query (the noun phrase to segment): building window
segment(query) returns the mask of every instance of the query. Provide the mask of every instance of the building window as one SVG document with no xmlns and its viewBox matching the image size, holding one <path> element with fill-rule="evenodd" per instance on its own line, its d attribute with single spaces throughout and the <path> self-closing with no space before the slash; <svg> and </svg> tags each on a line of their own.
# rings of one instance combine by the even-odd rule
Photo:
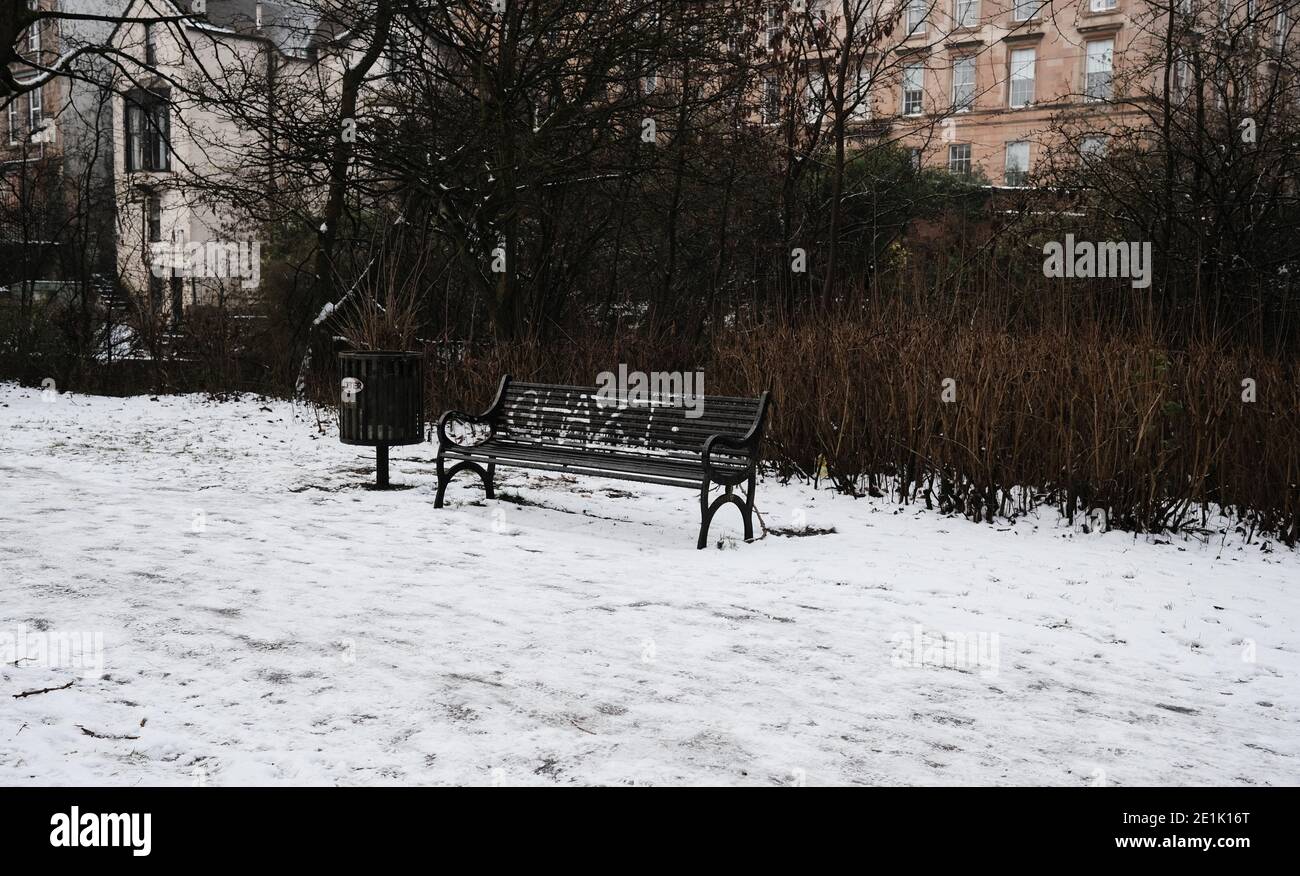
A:
<svg viewBox="0 0 1300 876">
<path fill-rule="evenodd" d="M 809 125 L 817 124 L 822 119 L 825 96 L 825 77 L 821 74 L 814 74 L 810 73 L 805 87 L 806 107 L 806 120 Z"/>
<path fill-rule="evenodd" d="M 1274 50 L 1280 54 L 1284 51 L 1289 29 L 1288 16 L 1286 9 L 1281 9 L 1276 15 L 1275 19 Z"/>
<path fill-rule="evenodd" d="M 1014 0 L 1013 11 L 1013 19 L 1016 21 L 1027 21 L 1036 18 L 1042 2 L 1042 0 Z"/>
<path fill-rule="evenodd" d="M 29 130 L 34 134 L 41 129 L 43 118 L 43 87 L 39 86 L 28 93 L 29 103 Z"/>
<path fill-rule="evenodd" d="M 969 111 L 974 105 L 976 77 L 976 63 L 974 57 L 962 57 L 954 60 L 952 77 L 952 101 L 954 111 L 961 112 Z"/>
<path fill-rule="evenodd" d="M 746 46 L 746 31 L 744 20 L 739 18 L 731 21 L 731 27 L 728 34 L 728 40 L 727 49 L 729 54 L 735 55 L 739 55 Z"/>
<path fill-rule="evenodd" d="M 1174 99 L 1180 102 L 1186 99 L 1190 90 L 1190 65 L 1186 57 L 1181 56 L 1175 59 L 1171 81 L 1171 91 Z"/>
<path fill-rule="evenodd" d="M 774 124 L 779 120 L 780 98 L 780 86 L 776 75 L 770 75 L 764 79 L 764 90 L 761 115 L 763 123 Z"/>
<path fill-rule="evenodd" d="M 1117 0 L 1090 0 L 1090 8 L 1092 12 L 1102 12 L 1116 9 L 1117 5 Z"/>
<path fill-rule="evenodd" d="M 905 24 L 907 35 L 924 34 L 927 29 L 926 21 L 928 9 L 928 0 L 908 0 L 906 11 L 906 20 Z"/>
<path fill-rule="evenodd" d="M 28 45 L 29 55 L 36 59 L 41 49 L 41 22 L 39 19 L 30 26 L 28 33 Z M 38 9 L 38 5 L 36 0 L 28 0 L 28 9 L 34 11 Z"/>
<path fill-rule="evenodd" d="M 19 108 L 18 99 L 15 97 L 10 99 L 7 109 L 8 133 L 8 141 L 9 145 L 16 145 L 19 141 L 20 124 L 19 117 Z"/>
<path fill-rule="evenodd" d="M 148 241 L 152 243 L 162 241 L 161 198 L 157 193 L 149 192 L 146 196 L 146 220 Z"/>
<path fill-rule="evenodd" d="M 774 48 L 783 29 L 782 25 L 781 8 L 777 5 L 773 4 L 766 7 L 766 23 L 765 46 L 769 51 Z"/>
<path fill-rule="evenodd" d="M 954 26 L 958 28 L 972 28 L 978 26 L 979 14 L 979 0 L 954 0 Z"/>
<path fill-rule="evenodd" d="M 169 101 L 164 94 L 136 91 L 127 96 L 125 106 L 126 171 L 164 171 L 170 169 L 171 150 L 170 145 Z"/>
<path fill-rule="evenodd" d="M 151 22 L 144 25 L 145 35 L 145 64 L 152 66 L 157 65 L 157 45 L 155 27 Z"/>
<path fill-rule="evenodd" d="M 1027 179 L 1029 167 L 1029 142 L 1025 141 L 1009 142 L 1006 147 L 1005 168 L 1005 185 L 1010 186 L 1023 186 Z"/>
<path fill-rule="evenodd" d="M 910 165 L 914 171 L 920 171 L 922 167 L 922 149 L 915 147 L 908 149 L 909 153 Z"/>
<path fill-rule="evenodd" d="M 869 119 L 872 113 L 870 89 L 870 77 L 868 73 L 860 70 L 856 75 L 854 87 L 851 97 L 852 104 L 849 111 L 851 116 L 858 119 Z"/>
<path fill-rule="evenodd" d="M 1086 71 L 1085 94 L 1088 100 L 1098 101 L 1110 99 L 1112 92 L 1113 40 L 1107 39 L 1088 42 L 1086 50 Z"/>
<path fill-rule="evenodd" d="M 915 63 L 905 66 L 902 84 L 902 102 L 904 115 L 919 115 L 922 111 L 924 65 L 919 63 Z"/>
<path fill-rule="evenodd" d="M 971 144 L 951 144 L 949 148 L 948 167 L 950 173 L 961 175 L 969 175 L 971 171 Z"/>
<path fill-rule="evenodd" d="M 1107 137 L 1104 135 L 1088 135 L 1081 139 L 1079 146 L 1079 151 L 1080 157 L 1086 161 L 1091 159 L 1103 157 L 1107 149 Z"/>
<path fill-rule="evenodd" d="M 1035 70 L 1036 52 L 1034 48 L 1013 50 L 1011 54 L 1009 101 L 1010 107 L 1023 107 L 1033 102 L 1035 89 Z"/>
</svg>

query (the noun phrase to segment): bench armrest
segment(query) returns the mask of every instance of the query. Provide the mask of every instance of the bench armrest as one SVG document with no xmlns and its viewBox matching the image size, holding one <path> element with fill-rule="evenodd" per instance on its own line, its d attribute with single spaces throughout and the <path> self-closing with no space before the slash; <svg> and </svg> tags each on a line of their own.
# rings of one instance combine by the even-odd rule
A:
<svg viewBox="0 0 1300 876">
<path fill-rule="evenodd" d="M 720 433 L 711 435 L 703 443 L 702 460 L 705 478 L 718 483 L 734 486 L 745 480 L 756 467 L 758 462 L 758 452 L 771 399 L 770 392 L 764 391 L 760 397 L 759 410 L 751 427 L 745 435 L 741 436 Z M 730 451 L 726 456 L 733 460 L 742 455 L 748 458 L 748 464 L 743 471 L 735 474 L 720 475 L 713 470 L 711 458 L 715 447 Z"/>
<path fill-rule="evenodd" d="M 506 389 L 511 379 L 510 375 L 506 373 L 501 379 L 496 397 L 493 402 L 484 413 L 477 415 L 457 410 L 447 410 L 439 419 L 437 425 L 440 453 L 442 448 L 451 445 L 462 446 L 451 440 L 446 433 L 446 426 L 452 419 L 470 423 L 487 425 L 490 430 L 487 441 L 496 435 L 496 421 L 503 404 Z"/>
<path fill-rule="evenodd" d="M 447 410 L 439 419 L 437 425 L 437 433 L 440 447 L 451 446 L 464 446 L 450 439 L 446 432 L 447 424 L 453 420 L 475 424 L 487 425 L 490 431 L 487 440 L 495 435 L 495 427 L 494 420 L 486 415 L 476 415 L 456 410 Z"/>
<path fill-rule="evenodd" d="M 705 477 L 717 483 L 733 485 L 744 481 L 757 464 L 758 458 L 758 435 L 749 435 L 742 437 L 726 434 L 713 434 L 704 441 L 702 460 Z M 716 447 L 730 452 L 724 454 L 728 460 L 737 461 L 737 457 L 742 455 L 748 458 L 748 463 L 744 471 L 737 474 L 720 474 L 713 469 L 711 458 Z"/>
</svg>

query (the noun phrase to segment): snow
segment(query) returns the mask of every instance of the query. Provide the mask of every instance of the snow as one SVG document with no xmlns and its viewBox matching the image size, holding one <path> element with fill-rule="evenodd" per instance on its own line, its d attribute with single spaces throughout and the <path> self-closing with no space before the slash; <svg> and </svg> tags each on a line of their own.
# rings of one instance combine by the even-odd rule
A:
<svg viewBox="0 0 1300 876">
<path fill-rule="evenodd" d="M 689 491 L 499 469 L 498 493 L 524 502 L 486 501 L 471 475 L 457 477 L 443 510 L 434 510 L 434 445 L 393 449 L 393 480 L 410 488 L 375 493 L 366 450 L 343 446 L 310 408 L 249 398 L 217 403 L 197 396 L 123 399 L 60 395 L 0 383 L 0 652 L 0 784 L 980 784 L 1127 785 L 1294 784 L 1299 780 L 1300 614 L 1296 552 L 1228 536 L 1211 541 L 1090 534 L 1051 518 L 991 526 L 763 479 L 757 504 L 768 526 L 835 532 L 738 543 L 739 514 L 724 507 L 712 531 L 727 549 L 694 550 L 699 496 Z"/>
<path fill-rule="evenodd" d="M 323 305 L 321 310 L 313 322 L 313 326 L 317 326 L 333 315 L 339 305 L 332 302 L 328 302 Z"/>
</svg>

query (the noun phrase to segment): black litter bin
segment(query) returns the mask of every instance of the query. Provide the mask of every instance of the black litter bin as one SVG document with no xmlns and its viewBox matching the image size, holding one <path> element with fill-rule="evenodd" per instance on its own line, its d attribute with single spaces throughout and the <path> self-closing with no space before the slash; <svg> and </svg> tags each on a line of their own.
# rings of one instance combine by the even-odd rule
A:
<svg viewBox="0 0 1300 876">
<path fill-rule="evenodd" d="M 424 403 L 423 356 L 420 352 L 348 352 L 339 354 L 340 374 L 339 397 L 339 437 L 344 444 L 376 447 L 376 487 L 388 487 L 388 447 L 415 444 L 424 441 Z"/>
</svg>

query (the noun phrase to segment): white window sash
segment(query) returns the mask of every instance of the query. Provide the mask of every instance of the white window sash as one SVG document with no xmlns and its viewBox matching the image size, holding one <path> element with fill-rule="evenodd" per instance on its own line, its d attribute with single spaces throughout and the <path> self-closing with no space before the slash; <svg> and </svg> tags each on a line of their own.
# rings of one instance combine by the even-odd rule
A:
<svg viewBox="0 0 1300 876">
<path fill-rule="evenodd" d="M 905 69 L 903 81 L 903 110 L 905 114 L 910 115 L 920 114 L 922 110 L 923 96 L 923 69 L 918 66 L 910 66 Z"/>
<path fill-rule="evenodd" d="M 949 171 L 954 172 L 969 173 L 971 169 L 971 163 L 972 157 L 970 144 L 952 144 L 949 148 Z"/>
<path fill-rule="evenodd" d="M 1033 49 L 1013 50 L 1011 57 L 1009 104 L 1014 107 L 1025 106 L 1033 102 L 1036 82 L 1036 53 Z"/>
<path fill-rule="evenodd" d="M 1110 99 L 1113 70 L 1113 55 L 1114 45 L 1113 40 L 1100 40 L 1087 43 L 1086 50 L 1086 63 L 1085 92 L 1088 97 L 1094 100 Z"/>
<path fill-rule="evenodd" d="M 1005 181 L 1009 184 L 1019 184 L 1019 180 L 1012 182 L 1013 175 L 1023 175 L 1028 173 L 1028 161 L 1029 145 L 1027 141 L 1015 141 L 1007 144 L 1004 165 Z"/>
<path fill-rule="evenodd" d="M 979 0 L 954 0 L 954 25 L 959 28 L 966 27 L 974 27 L 978 25 L 979 17 Z"/>
<path fill-rule="evenodd" d="M 825 77 L 820 74 L 809 75 L 805 88 L 806 106 L 806 120 L 810 125 L 815 123 L 821 118 L 824 101 L 823 97 L 825 90 Z"/>
<path fill-rule="evenodd" d="M 851 114 L 856 118 L 867 119 L 871 117 L 871 100 L 869 88 L 870 81 L 868 76 L 859 73 L 855 78 L 855 83 L 852 97 L 854 102 Z"/>
<path fill-rule="evenodd" d="M 954 108 L 960 111 L 968 111 L 973 105 L 975 93 L 975 64 L 972 58 L 961 58 L 954 62 L 953 68 L 952 101 Z"/>
<path fill-rule="evenodd" d="M 30 128 L 33 133 L 37 131 L 43 120 L 43 87 L 38 87 L 28 93 L 29 101 L 29 118 Z"/>
<path fill-rule="evenodd" d="M 927 0 L 908 0 L 907 13 L 907 34 L 925 34 L 927 30 L 927 19 L 928 7 Z"/>
</svg>

